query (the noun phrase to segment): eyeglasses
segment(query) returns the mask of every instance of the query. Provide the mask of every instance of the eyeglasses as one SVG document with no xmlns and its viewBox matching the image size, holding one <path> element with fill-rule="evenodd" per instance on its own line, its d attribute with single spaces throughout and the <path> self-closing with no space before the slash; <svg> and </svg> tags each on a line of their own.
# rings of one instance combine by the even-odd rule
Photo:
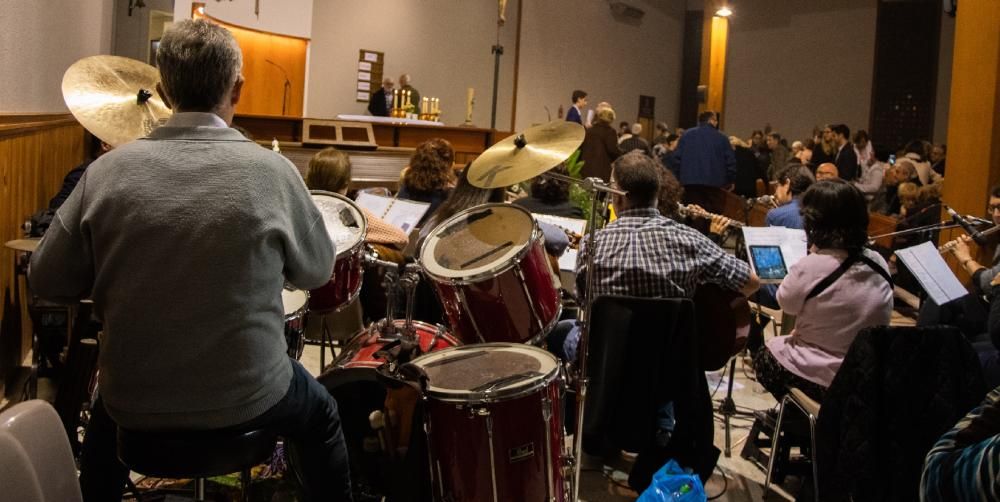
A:
<svg viewBox="0 0 1000 502">
<path fill-rule="evenodd" d="M 987 209 L 990 214 L 995 213 L 999 211 L 1000 211 L 1000 204 L 996 204 L 992 205 L 989 205 Z"/>
</svg>

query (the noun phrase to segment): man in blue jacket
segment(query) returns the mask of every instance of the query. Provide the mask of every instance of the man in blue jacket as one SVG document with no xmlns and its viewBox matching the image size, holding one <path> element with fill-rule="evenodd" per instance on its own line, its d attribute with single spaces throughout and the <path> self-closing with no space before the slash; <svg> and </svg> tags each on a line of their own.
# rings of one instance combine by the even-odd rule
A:
<svg viewBox="0 0 1000 502">
<path fill-rule="evenodd" d="M 723 190 L 731 188 L 736 172 L 736 161 L 734 152 L 727 137 L 718 131 L 718 117 L 715 111 L 704 111 L 699 116 L 699 125 L 686 131 L 681 137 L 669 164 L 685 190 L 684 199 L 685 204 L 696 204 L 710 212 L 721 214 L 725 199 Z"/>
</svg>

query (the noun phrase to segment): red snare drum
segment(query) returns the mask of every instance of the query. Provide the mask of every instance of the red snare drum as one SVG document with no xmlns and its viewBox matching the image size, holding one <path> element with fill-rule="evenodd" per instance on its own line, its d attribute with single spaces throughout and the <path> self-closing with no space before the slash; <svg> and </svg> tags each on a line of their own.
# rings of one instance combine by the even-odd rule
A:
<svg viewBox="0 0 1000 502">
<path fill-rule="evenodd" d="M 529 212 L 517 206 L 506 204 L 485 204 L 459 213 L 437 226 L 427 237 L 420 250 L 420 265 L 437 291 L 448 320 L 457 337 L 467 344 L 483 342 L 538 342 L 559 320 L 561 309 L 560 296 L 544 247 L 542 233 Z"/>
<path fill-rule="evenodd" d="M 346 382 L 363 380 L 376 381 L 375 370 L 386 361 L 375 357 L 375 353 L 395 339 L 382 336 L 379 329 L 383 321 L 378 321 L 353 337 L 346 347 L 339 355 L 324 371 L 322 382 L 329 388 L 334 388 Z M 412 320 L 412 326 L 418 339 L 422 353 L 428 353 L 461 345 L 459 341 L 450 335 L 445 327 Z M 396 331 L 401 332 L 406 322 L 402 319 L 393 321 Z"/>
<path fill-rule="evenodd" d="M 471 501 L 562 501 L 568 496 L 563 469 L 563 436 L 560 409 L 561 380 L 558 360 L 546 351 L 529 345 L 501 343 L 464 346 L 435 352 L 416 359 L 411 363 L 422 368 L 429 377 L 425 417 L 431 461 L 432 490 L 436 500 Z"/>
<path fill-rule="evenodd" d="M 289 356 L 297 360 L 301 357 L 304 345 L 304 339 L 305 317 L 309 296 L 306 291 L 298 290 L 283 289 L 281 293 L 285 320 L 284 330 L 287 346 L 287 351 Z"/>
<path fill-rule="evenodd" d="M 311 191 L 313 200 L 322 214 L 326 229 L 337 251 L 333 274 L 330 281 L 324 286 L 310 291 L 309 310 L 318 313 L 327 313 L 341 310 L 357 297 L 361 288 L 363 272 L 363 264 L 362 255 L 367 225 L 366 217 L 351 199 L 336 193 L 315 190 Z"/>
</svg>

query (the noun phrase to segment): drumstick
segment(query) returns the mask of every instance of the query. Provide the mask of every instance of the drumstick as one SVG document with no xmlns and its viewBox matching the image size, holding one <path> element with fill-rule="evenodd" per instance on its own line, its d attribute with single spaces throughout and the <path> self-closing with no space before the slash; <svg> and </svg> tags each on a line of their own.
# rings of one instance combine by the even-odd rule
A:
<svg viewBox="0 0 1000 502">
<path fill-rule="evenodd" d="M 460 269 L 464 269 L 470 265 L 486 258 L 509 247 L 513 245 L 513 241 L 508 241 L 464 263 L 459 266 Z"/>
</svg>

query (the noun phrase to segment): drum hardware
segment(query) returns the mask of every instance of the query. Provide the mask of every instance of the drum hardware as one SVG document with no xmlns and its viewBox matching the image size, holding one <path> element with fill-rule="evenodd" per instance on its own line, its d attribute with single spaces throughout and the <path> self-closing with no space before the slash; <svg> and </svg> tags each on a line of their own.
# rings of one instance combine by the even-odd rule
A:
<svg viewBox="0 0 1000 502">
<path fill-rule="evenodd" d="M 586 374 L 590 325 L 591 307 L 593 300 L 593 282 L 594 252 L 587 252 L 587 267 L 585 277 L 585 289 L 582 302 L 578 307 L 583 315 L 578 317 L 580 336 L 578 348 L 577 389 L 577 410 L 574 437 L 573 454 L 574 458 L 582 458 L 582 438 L 584 411 L 588 382 Z M 624 196 L 626 192 L 613 188 L 601 179 L 592 177 L 581 180 L 553 172 L 546 172 L 542 175 L 578 185 L 591 195 L 591 210 L 588 223 L 587 244 L 587 250 L 594 250 L 598 214 L 606 214 L 609 202 L 608 194 Z M 574 464 L 574 473 L 572 485 L 572 500 L 579 500 L 579 491 L 580 471 L 579 464 Z"/>
<path fill-rule="evenodd" d="M 559 120 L 526 129 L 523 133 L 509 136 L 480 154 L 470 165 L 468 177 L 471 184 L 477 187 L 490 189 L 511 186 L 538 176 L 566 160 L 580 147 L 585 135 L 585 130 L 580 124 Z"/>
<path fill-rule="evenodd" d="M 489 456 L 491 471 L 491 476 L 493 500 L 495 502 L 499 502 L 496 472 L 497 472 L 495 458 L 495 453 L 493 427 L 493 418 L 487 411 L 485 418 L 489 447 Z"/>
<path fill-rule="evenodd" d="M 158 126 L 167 120 L 172 113 L 164 99 L 152 91 L 160 85 L 160 75 L 156 68 L 136 60 L 118 56 L 99 55 L 80 59 L 68 68 L 63 77 L 61 87 L 64 100 L 71 113 L 81 125 L 104 142 L 115 147 L 148 135 Z"/>
</svg>

